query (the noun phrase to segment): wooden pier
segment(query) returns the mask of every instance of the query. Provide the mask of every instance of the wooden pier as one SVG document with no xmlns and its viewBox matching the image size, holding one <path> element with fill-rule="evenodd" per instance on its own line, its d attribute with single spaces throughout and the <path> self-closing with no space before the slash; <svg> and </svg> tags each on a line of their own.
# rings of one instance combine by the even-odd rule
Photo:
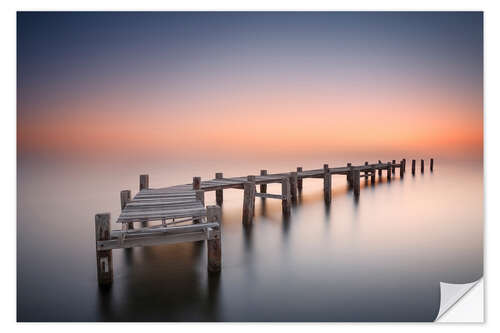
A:
<svg viewBox="0 0 500 333">
<path fill-rule="evenodd" d="M 121 213 L 116 222 L 122 226 L 119 230 L 111 230 L 111 217 L 109 213 L 97 214 L 95 218 L 97 272 L 99 285 L 110 285 L 113 280 L 112 250 L 116 249 L 200 241 L 207 241 L 207 267 L 209 272 L 218 273 L 221 269 L 221 208 L 224 189 L 243 189 L 242 223 L 247 226 L 253 223 L 256 197 L 281 200 L 283 217 L 288 218 L 291 212 L 291 206 L 298 203 L 298 193 L 302 191 L 304 178 L 322 178 L 325 204 L 330 204 L 333 196 L 332 175 L 345 175 L 348 185 L 357 201 L 360 194 L 360 178 L 364 178 L 367 185 L 370 178 L 371 186 L 375 185 L 377 172 L 382 180 L 382 172 L 386 170 L 386 180 L 390 183 L 399 167 L 399 177 L 403 179 L 406 167 L 406 158 L 398 163 L 394 160 L 383 163 L 379 159 L 378 163 L 355 166 L 348 162 L 346 167 L 330 167 L 325 163 L 321 169 L 305 170 L 299 166 L 294 172 L 269 174 L 267 170 L 261 170 L 259 175 L 224 178 L 222 172 L 215 173 L 215 179 L 203 180 L 199 177 L 193 177 L 193 183 L 153 189 L 149 187 L 149 175 L 139 175 L 139 192 L 132 199 L 130 190 L 124 190 L 120 192 Z M 205 206 L 204 195 L 206 191 L 216 191 L 216 206 Z M 267 192 L 267 184 L 281 183 L 281 193 L 272 194 Z M 431 159 L 429 170 L 433 171 L 435 160 Z M 412 160 L 412 174 L 415 174 L 415 160 Z M 421 172 L 424 173 L 424 160 L 421 159 Z M 133 223 L 140 223 L 141 228 L 135 229 Z M 257 184 L 261 190 L 257 193 Z M 152 222 L 157 224 L 148 225 Z"/>
</svg>

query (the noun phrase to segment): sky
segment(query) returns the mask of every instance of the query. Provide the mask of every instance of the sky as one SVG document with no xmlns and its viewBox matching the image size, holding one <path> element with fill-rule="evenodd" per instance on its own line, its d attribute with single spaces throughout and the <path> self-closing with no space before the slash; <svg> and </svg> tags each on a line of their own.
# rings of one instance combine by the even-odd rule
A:
<svg viewBox="0 0 500 333">
<path fill-rule="evenodd" d="M 44 154 L 91 157 L 130 154 L 140 156 L 167 154 L 171 156 L 225 154 L 232 156 L 270 154 L 277 156 L 339 152 L 424 152 L 439 155 L 473 155 L 482 157 L 483 141 L 483 16 L 481 12 L 150 12 L 51 13 L 18 12 L 17 17 L 17 120 L 18 154 Z"/>
</svg>

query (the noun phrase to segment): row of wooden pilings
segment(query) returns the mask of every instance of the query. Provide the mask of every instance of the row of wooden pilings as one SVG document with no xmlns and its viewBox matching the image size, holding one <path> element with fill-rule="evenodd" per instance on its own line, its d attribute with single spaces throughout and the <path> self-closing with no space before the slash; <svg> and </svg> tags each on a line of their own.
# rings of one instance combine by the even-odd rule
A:
<svg viewBox="0 0 500 333">
<path fill-rule="evenodd" d="M 281 195 L 265 195 L 267 192 L 267 184 L 260 184 L 260 192 L 256 191 L 255 175 L 251 175 L 247 176 L 247 180 L 243 186 L 244 193 L 243 198 L 242 221 L 244 225 L 252 224 L 255 213 L 255 200 L 257 195 L 263 198 L 280 198 L 282 202 L 282 213 L 285 218 L 290 217 L 291 206 L 297 204 L 298 198 L 298 194 L 303 190 L 303 178 L 297 175 L 303 171 L 303 167 L 297 167 L 297 171 L 291 172 L 286 176 L 283 176 L 281 180 Z M 378 170 L 379 179 L 382 179 L 382 172 L 383 168 L 375 167 L 367 171 L 362 171 L 355 167 L 353 167 L 351 163 L 347 163 L 348 171 L 346 177 L 348 183 L 349 189 L 352 189 L 355 199 L 359 198 L 360 192 L 360 178 L 364 177 L 367 184 L 369 177 L 372 185 L 375 185 L 376 177 L 376 171 Z M 330 173 L 329 164 L 323 164 L 323 185 L 324 199 L 325 203 L 330 204 L 332 199 L 332 173 Z M 392 160 L 392 163 L 387 161 L 386 176 L 387 181 L 390 182 L 392 177 L 396 171 L 396 160 Z M 216 204 L 222 207 L 223 201 L 223 190 L 219 188 L 216 192 Z M 400 178 L 402 179 L 406 170 L 406 159 L 402 159 L 399 164 Z M 193 177 L 193 190 L 201 190 L 201 177 Z M 412 175 L 415 175 L 416 160 L 412 159 Z M 223 179 L 223 172 L 217 172 L 215 179 Z M 434 164 L 434 159 L 430 158 L 430 171 L 433 172 Z M 424 173 L 425 162 L 421 159 L 421 173 Z M 264 176 L 268 175 L 268 170 L 261 170 L 259 175 Z M 366 161 L 365 166 L 370 165 Z M 379 159 L 378 163 L 383 164 Z M 363 176 L 360 172 L 364 172 Z"/>
</svg>

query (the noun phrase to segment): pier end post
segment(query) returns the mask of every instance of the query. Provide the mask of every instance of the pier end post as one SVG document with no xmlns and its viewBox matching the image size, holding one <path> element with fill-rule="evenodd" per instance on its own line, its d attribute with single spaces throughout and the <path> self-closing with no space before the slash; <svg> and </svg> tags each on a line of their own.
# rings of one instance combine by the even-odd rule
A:
<svg viewBox="0 0 500 333">
<path fill-rule="evenodd" d="M 326 203 L 330 203 L 331 201 L 332 193 L 331 189 L 332 177 L 329 171 L 329 167 L 328 164 L 324 164 L 323 168 L 324 174 L 324 199 Z"/>
<path fill-rule="evenodd" d="M 95 219 L 96 250 L 97 272 L 98 284 L 103 286 L 112 284 L 113 280 L 113 269 L 112 250 L 100 250 L 97 246 L 97 241 L 110 240 L 111 236 L 110 217 L 110 213 L 105 213 L 101 214 L 95 214 Z"/>
<path fill-rule="evenodd" d="M 267 184 L 260 184 L 260 193 L 267 193 Z M 267 175 L 268 173 L 268 171 L 263 169 L 263 170 L 260 171 L 260 175 L 263 176 Z M 261 198 L 264 199 L 266 198 Z"/>
<path fill-rule="evenodd" d="M 139 186 L 139 190 L 148 189 L 149 189 L 149 175 L 145 174 L 141 175 L 140 174 Z"/>
<path fill-rule="evenodd" d="M 223 202 L 223 189 L 218 189 L 220 190 L 216 190 L 216 203 L 218 206 L 222 206 Z M 222 172 L 218 172 L 215 174 L 215 178 L 217 179 L 221 179 L 223 178 L 223 174 Z"/>
<path fill-rule="evenodd" d="M 207 207 L 207 222 L 219 222 L 219 228 L 217 228 L 218 234 L 212 239 L 207 240 L 207 268 L 210 273 L 217 273 L 221 271 L 221 235 L 220 231 L 221 217 L 221 207 L 212 205 Z"/>
<path fill-rule="evenodd" d="M 129 190 L 123 190 L 120 192 L 120 196 L 121 210 L 123 211 L 127 203 L 131 201 L 131 191 Z M 127 228 L 130 229 L 134 229 L 134 225 L 133 222 L 129 222 L 128 224 L 127 222 Z"/>
</svg>

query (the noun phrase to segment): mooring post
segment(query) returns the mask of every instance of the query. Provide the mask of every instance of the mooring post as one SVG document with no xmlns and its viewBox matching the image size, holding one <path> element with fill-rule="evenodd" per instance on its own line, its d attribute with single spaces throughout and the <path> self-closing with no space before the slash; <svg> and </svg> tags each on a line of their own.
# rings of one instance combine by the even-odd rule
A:
<svg viewBox="0 0 500 333">
<path fill-rule="evenodd" d="M 371 185 L 375 185 L 376 178 L 375 180 L 376 174 L 376 170 L 374 166 L 371 170 L 371 181 L 370 179 Z"/>
<path fill-rule="evenodd" d="M 131 201 L 131 191 L 129 190 L 123 190 L 120 192 L 120 196 L 121 210 L 123 211 L 127 203 Z M 133 222 L 129 222 L 128 224 L 127 222 L 127 228 L 130 229 L 134 229 L 134 225 Z"/>
<path fill-rule="evenodd" d="M 392 160 L 392 174 L 395 174 L 395 170 L 396 166 L 395 168 L 396 160 Z"/>
<path fill-rule="evenodd" d="M 286 177 L 282 177 L 282 211 L 283 217 L 287 218 L 290 216 L 291 208 L 291 195 L 290 182 L 289 177 L 284 176 Z"/>
<path fill-rule="evenodd" d="M 378 169 L 379 179 L 383 178 L 382 177 L 382 167 L 381 163 L 382 164 L 381 160 L 378 160 L 379 167 Z"/>
<path fill-rule="evenodd" d="M 210 273 L 217 273 L 221 271 L 221 235 L 216 236 L 212 239 L 207 240 L 207 268 Z M 207 206 L 207 222 L 219 222 L 219 228 L 216 229 L 220 232 L 221 216 L 221 208 L 218 206 Z"/>
<path fill-rule="evenodd" d="M 267 184 L 260 184 L 260 193 L 267 193 Z M 260 173 L 261 176 L 264 176 L 268 174 L 267 170 L 261 170 Z M 264 199 L 263 197 L 262 199 Z"/>
<path fill-rule="evenodd" d="M 201 177 L 193 177 L 193 180 L 192 187 L 196 194 L 196 198 L 199 200 L 202 200 L 203 203 L 204 199 L 200 198 L 201 194 L 199 194 L 199 190 L 201 190 Z M 199 218 L 194 218 L 193 221 L 193 223 L 201 223 L 201 219 Z"/>
<path fill-rule="evenodd" d="M 412 175 L 415 175 L 415 171 L 416 161 L 415 159 L 412 159 Z"/>
<path fill-rule="evenodd" d="M 358 169 L 354 169 L 352 173 L 353 190 L 354 194 L 355 197 L 359 197 L 360 191 L 360 170 Z"/>
<path fill-rule="evenodd" d="M 298 179 L 297 172 L 291 172 L 290 175 L 290 186 L 291 198 L 292 204 L 296 204 L 298 199 L 297 187 Z"/>
<path fill-rule="evenodd" d="M 392 166 L 390 161 L 388 162 L 387 163 L 387 181 L 390 182 L 391 180 Z"/>
<path fill-rule="evenodd" d="M 330 203 L 331 201 L 332 194 L 331 187 L 331 183 L 332 177 L 329 171 L 329 167 L 328 164 L 324 164 L 323 168 L 324 172 L 324 199 L 326 203 Z"/>
<path fill-rule="evenodd" d="M 401 179 L 404 178 L 404 160 L 401 160 L 400 163 L 400 177 Z"/>
<path fill-rule="evenodd" d="M 424 161 L 425 160 L 421 159 L 421 173 L 424 173 Z"/>
<path fill-rule="evenodd" d="M 432 157 L 430 160 L 430 171 L 433 172 L 434 159 Z"/>
<path fill-rule="evenodd" d="M 222 206 L 223 202 L 223 189 L 218 189 L 220 190 L 216 190 L 216 203 L 218 206 Z M 222 172 L 218 172 L 215 174 L 215 178 L 217 179 L 221 179 L 223 178 L 223 174 Z"/>
<path fill-rule="evenodd" d="M 110 218 L 110 213 L 104 213 L 102 214 L 96 214 L 95 217 L 96 251 L 97 269 L 98 285 L 108 285 L 112 283 L 113 279 L 113 271 L 112 250 L 100 250 L 97 246 L 97 242 L 100 241 L 110 240 L 111 235 Z"/>
<path fill-rule="evenodd" d="M 298 176 L 297 183 L 297 187 L 299 192 L 302 192 L 303 184 L 303 180 L 301 176 Z M 297 173 L 301 173 L 303 170 L 303 168 L 301 167 L 297 167 Z"/>
<path fill-rule="evenodd" d="M 242 223 L 245 225 L 249 225 L 253 223 L 254 212 L 255 198 L 255 194 L 256 190 L 255 185 L 255 178 L 253 175 L 253 182 L 251 176 L 246 177 L 249 180 L 244 183 L 244 193 L 243 208 Z"/>
<path fill-rule="evenodd" d="M 347 177 L 348 187 L 351 188 L 352 188 L 352 165 L 351 163 L 347 163 L 348 170 Z"/>
<path fill-rule="evenodd" d="M 405 158 L 401 161 L 403 161 L 403 172 L 406 172 L 406 159 Z"/>
<path fill-rule="evenodd" d="M 140 174 L 139 189 L 139 190 L 148 189 L 149 189 L 149 175 L 145 174 L 141 175 Z"/>
</svg>

